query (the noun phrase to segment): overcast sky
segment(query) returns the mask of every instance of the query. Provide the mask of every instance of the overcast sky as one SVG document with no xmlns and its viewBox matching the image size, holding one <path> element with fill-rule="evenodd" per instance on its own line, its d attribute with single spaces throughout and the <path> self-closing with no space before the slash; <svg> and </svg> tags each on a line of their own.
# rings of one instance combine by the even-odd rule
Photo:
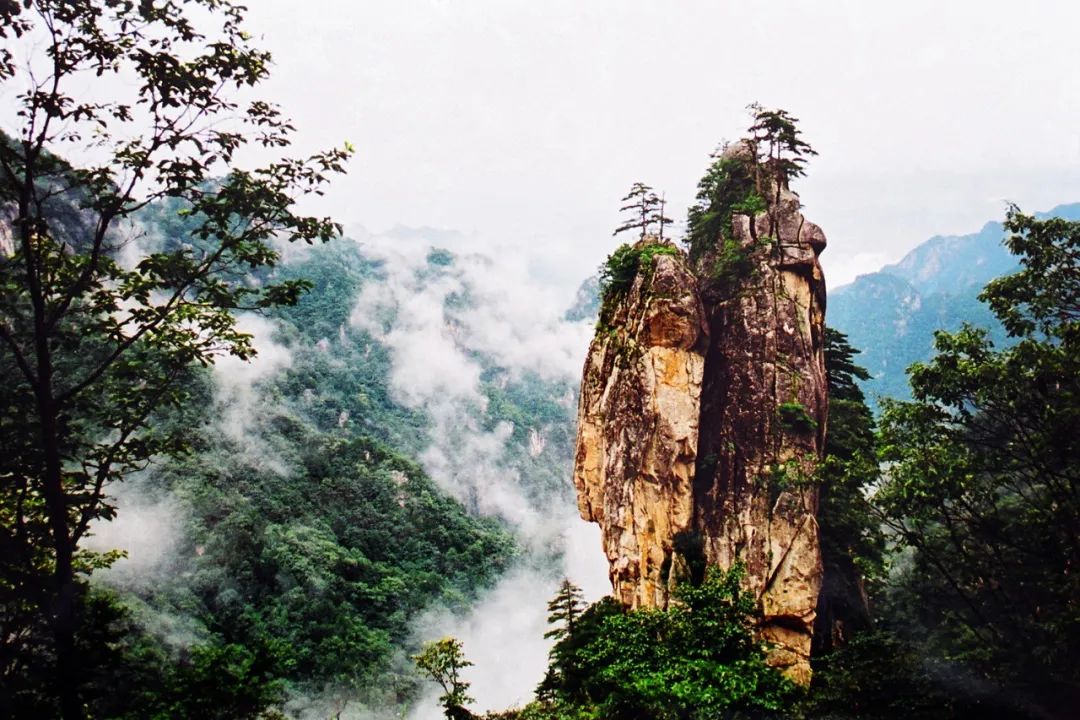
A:
<svg viewBox="0 0 1080 720">
<path fill-rule="evenodd" d="M 321 207 L 377 233 L 398 224 L 460 230 L 474 245 L 529 248 L 560 281 L 577 280 L 613 249 L 619 199 L 636 179 L 666 191 L 673 214 L 682 220 L 711 150 L 746 127 L 748 102 L 786 108 L 800 119 L 805 136 L 820 153 L 797 184 L 808 218 L 823 226 L 830 244 L 822 260 L 831 286 L 892 260 L 933 234 L 968 233 L 1003 215 L 1006 199 L 1033 211 L 1080 199 L 1080 94 L 1078 90 L 1080 3 L 1073 0 L 869 2 L 614 0 L 251 0 L 249 22 L 278 64 L 265 90 L 295 118 L 303 150 L 350 140 L 359 150 L 347 178 L 337 179 Z"/>
</svg>

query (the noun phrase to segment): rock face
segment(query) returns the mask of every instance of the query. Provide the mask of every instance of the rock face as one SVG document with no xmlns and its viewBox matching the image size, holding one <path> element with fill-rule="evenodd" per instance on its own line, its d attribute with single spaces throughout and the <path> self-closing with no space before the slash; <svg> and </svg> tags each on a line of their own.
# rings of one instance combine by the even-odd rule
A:
<svg viewBox="0 0 1080 720">
<path fill-rule="evenodd" d="M 823 451 L 827 409 L 827 389 L 823 353 L 825 286 L 817 255 L 825 248 L 824 232 L 801 215 L 798 197 L 783 187 L 757 217 L 734 215 L 726 245 L 698 259 L 693 271 L 684 255 L 657 255 L 641 266 L 628 292 L 608 300 L 584 367 L 574 476 L 582 518 L 600 523 L 615 596 L 629 606 L 666 607 L 670 588 L 696 561 L 727 568 L 740 561 L 746 569 L 745 586 L 760 600 L 760 636 L 771 645 L 770 662 L 797 682 L 808 683 L 810 643 L 822 573 L 816 518 L 817 490 L 810 479 Z M 643 249 L 656 241 L 648 237 L 636 246 Z"/>
<path fill-rule="evenodd" d="M 666 245 L 674 254 L 656 254 L 647 269 L 640 270 L 624 297 L 603 316 L 586 361 L 580 398 L 575 473 L 579 509 L 583 518 L 600 523 L 615 596 L 628 606 L 665 606 L 667 602 L 667 570 L 671 565 L 674 537 L 692 526 L 694 506 L 692 484 L 697 453 L 699 408 L 707 342 L 706 317 L 685 259 L 673 246 Z M 639 247 L 656 242 L 647 238 Z"/>
<path fill-rule="evenodd" d="M 717 340 L 710 345 L 702 400 L 698 466 L 694 484 L 695 524 L 703 536 L 707 561 L 727 568 L 736 561 L 745 563 L 747 587 L 761 600 L 763 638 L 776 646 L 770 660 L 797 681 L 808 682 L 810 642 L 822 572 L 816 519 L 817 489 L 810 480 L 823 451 L 827 409 L 827 387 L 823 351 L 825 287 L 817 257 L 826 244 L 823 232 L 800 215 L 798 198 L 785 190 L 770 212 L 751 218 L 737 218 L 732 227 L 734 239 L 752 261 L 753 276 L 740 283 L 735 293 L 708 290 L 710 334 Z"/>
</svg>

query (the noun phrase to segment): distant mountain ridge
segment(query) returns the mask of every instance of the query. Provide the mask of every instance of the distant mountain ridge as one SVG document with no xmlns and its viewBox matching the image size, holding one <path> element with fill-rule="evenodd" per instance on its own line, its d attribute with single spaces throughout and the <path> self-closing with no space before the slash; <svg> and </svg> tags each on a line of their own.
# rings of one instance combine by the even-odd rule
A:
<svg viewBox="0 0 1080 720">
<path fill-rule="evenodd" d="M 1018 262 L 1001 243 L 1005 233 L 1002 222 L 987 222 L 977 233 L 955 236 L 936 236 L 919 245 L 896 263 L 884 266 L 877 272 L 858 276 L 855 281 L 830 291 L 827 318 L 828 325 L 847 334 L 852 345 L 862 351 L 857 359 L 872 374 L 872 379 L 863 383 L 863 389 L 876 411 L 881 397 L 907 399 L 909 395 L 905 370 L 913 363 L 933 356 L 933 332 L 938 329 L 955 330 L 967 323 L 989 328 L 995 343 L 1005 342 L 1005 334 L 988 308 L 977 300 L 977 296 L 988 281 L 1016 270 Z M 1080 220 L 1080 202 L 1058 206 L 1037 216 Z"/>
</svg>

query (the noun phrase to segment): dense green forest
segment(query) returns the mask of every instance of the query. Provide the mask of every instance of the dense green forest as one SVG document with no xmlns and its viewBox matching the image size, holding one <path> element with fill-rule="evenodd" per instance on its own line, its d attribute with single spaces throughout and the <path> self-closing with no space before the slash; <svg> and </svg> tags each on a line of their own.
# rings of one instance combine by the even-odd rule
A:
<svg viewBox="0 0 1080 720">
<path fill-rule="evenodd" d="M 461 272 L 462 257 L 434 246 L 406 270 L 409 292 L 445 286 L 433 315 L 476 371 L 474 394 L 460 413 L 402 396 L 393 341 L 399 310 L 392 302 L 357 320 L 358 299 L 400 282 L 388 260 L 343 235 L 333 219 L 304 215 L 297 204 L 345 171 L 350 145 L 245 171 L 235 159 L 246 145 L 288 152 L 294 128 L 274 105 L 248 97 L 267 77 L 272 61 L 244 29 L 244 8 L 217 0 L 158 3 L 67 1 L 0 3 L 0 82 L 13 86 L 18 115 L 0 138 L 0 665 L 0 718 L 241 718 L 403 716 L 437 683 L 447 717 L 470 718 L 469 645 L 453 638 L 417 637 L 417 620 L 434 607 L 463 615 L 512 568 L 530 564 L 551 579 L 562 570 L 559 523 L 572 502 L 566 472 L 573 445 L 573 394 L 564 381 L 461 340 L 484 299 Z M 995 325 L 937 332 L 932 357 L 909 368 L 910 399 L 882 401 L 876 419 L 861 388 L 870 377 L 844 333 L 826 333 L 830 410 L 826 455 L 817 473 L 825 580 L 819 602 L 812 686 L 799 689 L 770 668 L 754 630 L 755 605 L 740 586 L 741 568 L 694 568 L 667 610 L 628 610 L 609 597 L 587 606 L 568 579 L 549 602 L 550 663 L 530 703 L 488 717 L 701 720 L 720 717 L 1067 718 L 1080 703 L 1080 484 L 1075 427 L 1080 426 L 1080 221 L 1027 214 L 1012 206 L 1002 226 L 1016 269 L 985 284 L 978 313 Z M 741 270 L 728 240 L 732 214 L 762 210 L 743 167 L 719 160 L 707 169 L 684 241 L 693 255 L 718 247 L 716 278 Z M 567 323 L 589 323 L 611 283 L 628 282 L 649 259 L 622 247 L 569 307 Z M 120 80 L 126 96 L 105 100 L 77 95 L 80 81 L 104 75 Z M 479 437 L 499 463 L 481 469 L 482 453 L 449 459 L 435 452 Z M 47 74 L 28 73 L 9 46 L 24 40 L 42 51 Z M 812 150 L 803 142 L 784 172 L 797 178 Z M 793 117 L 755 108 L 783 136 Z M 430 396 L 458 397 L 435 384 Z M 433 449 L 433 427 L 447 436 Z"/>
<path fill-rule="evenodd" d="M 182 432 L 189 444 L 184 453 L 133 475 L 116 494 L 145 505 L 168 499 L 167 511 L 181 531 L 164 541 L 166 558 L 136 577 L 120 561 L 116 572 L 102 570 L 84 598 L 91 614 L 83 631 L 104 647 L 83 666 L 83 697 L 93 717 L 244 717 L 284 703 L 288 711 L 314 716 L 349 709 L 406 707 L 415 700 L 421 680 L 405 655 L 416 647 L 411 622 L 432 604 L 461 613 L 523 551 L 505 523 L 479 517 L 432 483 L 416 459 L 425 448 L 427 415 L 393 400 L 389 348 L 349 321 L 362 286 L 387 282 L 380 261 L 365 257 L 358 242 L 342 239 L 309 250 L 259 278 L 263 282 L 308 278 L 313 286 L 293 305 L 264 313 L 273 342 L 262 353 L 287 351 L 289 363 L 257 379 L 242 403 L 215 369 L 191 367 L 183 380 L 188 395 L 182 404 L 161 410 L 150 420 L 158 430 Z M 557 458 L 567 457 L 572 436 L 563 386 L 528 374 L 514 381 L 487 359 L 482 428 L 512 423 L 509 441 L 530 491 L 549 498 L 556 483 L 566 487 Z M 178 203 L 160 203 L 143 211 L 138 220 L 166 253 L 190 234 L 197 219 L 180 212 Z M 7 705 L 16 716 L 48 715 L 49 693 L 26 662 L 9 676 Z M 424 272 L 431 283 L 453 271 L 455 257 L 444 251 L 431 251 Z M 530 428 L 545 428 L 546 455 L 529 453 Z M 468 300 L 456 297 L 446 307 L 447 316 L 470 311 Z"/>
</svg>

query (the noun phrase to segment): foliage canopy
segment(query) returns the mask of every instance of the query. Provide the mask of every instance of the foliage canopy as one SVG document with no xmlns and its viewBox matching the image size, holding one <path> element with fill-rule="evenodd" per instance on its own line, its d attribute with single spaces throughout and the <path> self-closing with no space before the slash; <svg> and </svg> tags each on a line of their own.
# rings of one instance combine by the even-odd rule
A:
<svg viewBox="0 0 1080 720">
<path fill-rule="evenodd" d="M 924 629 L 923 643 L 934 653 L 945 654 L 997 682 L 1038 693 L 1046 708 L 1074 707 L 1077 697 L 1080 638 L 1079 586 L 1073 569 L 1080 558 L 1080 444 L 1073 429 L 1080 425 L 1080 284 L 1077 271 L 1080 223 L 1057 219 L 1037 220 L 1013 207 L 1007 216 L 1008 244 L 1022 262 L 1021 271 L 990 283 L 982 294 L 1015 341 L 1005 349 L 995 347 L 984 330 L 969 327 L 935 336 L 936 358 L 909 369 L 914 401 L 887 403 L 881 423 L 882 455 L 889 468 L 875 501 L 892 533 L 912 555 L 912 570 L 904 575 L 901 589 L 919 610 L 911 625 Z"/>
<path fill-rule="evenodd" d="M 700 585 L 683 583 L 676 590 L 677 602 L 666 610 L 648 609 L 628 610 L 610 597 L 593 604 L 580 617 L 575 630 L 561 639 L 553 649 L 551 666 L 538 694 L 548 702 L 549 713 L 618 719 L 679 719 L 729 717 L 742 713 L 755 716 L 782 711 L 796 695 L 794 686 L 766 664 L 764 648 L 753 637 L 752 619 L 756 610 L 754 599 L 740 588 L 741 567 L 726 572 L 710 567 Z"/>
<path fill-rule="evenodd" d="M 112 483 L 145 466 L 151 458 L 184 451 L 184 433 L 161 433 L 149 423 L 154 411 L 181 403 L 187 395 L 181 381 L 190 364 L 208 364 L 221 354 L 252 357 L 251 337 L 237 329 L 235 311 L 294 303 L 308 285 L 300 279 L 252 284 L 244 280 L 252 270 L 274 267 L 280 258 L 273 241 L 326 241 L 340 231 L 330 219 L 305 216 L 294 210 L 298 197 L 319 192 L 329 176 L 343 171 L 350 148 L 335 149 L 303 159 L 281 159 L 248 171 L 235 164 L 236 153 L 249 144 L 277 151 L 288 146 L 293 127 L 274 105 L 260 99 L 240 100 L 267 77 L 271 58 L 243 31 L 244 8 L 227 0 L 192 0 L 158 3 L 39 0 L 0 5 L 3 37 L 27 52 L 27 65 L 15 66 L 9 47 L 0 58 L 0 80 L 15 97 L 17 126 L 0 141 L 0 204 L 12 250 L 0 257 L 0 363 L 4 368 L 2 488 L 4 597 L 14 596 L 4 611 L 16 629 L 2 638 L 16 666 L 44 656 L 53 661 L 54 693 L 64 718 L 83 718 L 76 636 L 81 577 L 112 560 L 80 549 L 93 522 L 110 520 L 116 511 L 107 494 Z M 194 225 L 186 242 L 157 250 L 138 247 L 147 241 L 132 222 L 141 208 L 161 199 L 181 200 Z M 109 100 L 93 89 L 107 82 Z M 80 156 L 78 167 L 66 163 L 64 155 Z"/>
</svg>

